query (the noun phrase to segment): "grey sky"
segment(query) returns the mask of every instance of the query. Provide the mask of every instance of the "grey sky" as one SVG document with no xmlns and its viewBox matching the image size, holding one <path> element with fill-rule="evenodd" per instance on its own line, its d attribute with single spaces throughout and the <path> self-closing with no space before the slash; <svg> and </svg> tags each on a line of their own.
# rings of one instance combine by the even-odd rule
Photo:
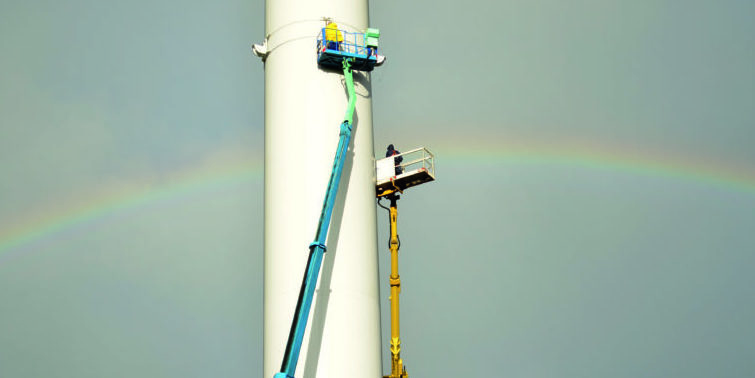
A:
<svg viewBox="0 0 755 378">
<path fill-rule="evenodd" d="M 755 201 L 755 73 L 755 4 L 749 1 L 587 1 L 471 2 L 382 0 L 371 2 L 371 23 L 381 29 L 381 48 L 389 61 L 372 75 L 376 153 L 392 142 L 401 150 L 425 145 L 438 154 L 438 181 L 407 192 L 400 204 L 403 356 L 411 376 L 602 377 L 739 377 L 755 375 L 755 298 L 753 292 Z M 0 3 L 0 214 L 0 247 L 21 234 L 37 235 L 0 251 L 0 377 L 257 377 L 261 374 L 262 192 L 263 66 L 248 49 L 264 37 L 264 2 L 102 2 L 75 0 Z M 615 165 L 614 152 L 633 162 L 652 161 L 629 171 Z M 575 164 L 563 151 L 585 152 L 594 164 Z M 379 247 L 385 246 L 387 217 L 379 208 Z M 729 184 L 706 179 L 721 170 L 740 180 Z M 381 254 L 381 286 L 386 287 L 387 252 Z M 522 158 L 506 154 L 512 145 L 530 152 Z M 670 174 L 681 165 L 701 174 Z M 62 225 L 53 231 L 30 234 L 52 224 Z M 98 205 L 102 212 L 83 216 Z"/>
</svg>

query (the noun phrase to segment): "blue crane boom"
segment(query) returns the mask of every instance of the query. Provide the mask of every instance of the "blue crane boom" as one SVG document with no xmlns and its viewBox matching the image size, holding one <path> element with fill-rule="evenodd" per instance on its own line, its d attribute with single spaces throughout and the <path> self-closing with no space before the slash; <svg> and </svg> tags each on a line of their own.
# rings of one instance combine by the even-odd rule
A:
<svg viewBox="0 0 755 378">
<path fill-rule="evenodd" d="M 346 153 L 351 137 L 352 125 L 356 99 L 351 64 L 353 59 L 345 58 L 342 63 L 349 99 L 348 106 L 344 120 L 340 127 L 340 137 L 318 225 L 315 239 L 309 246 L 309 256 L 298 299 L 280 372 L 275 374 L 273 378 L 293 378 L 296 368 L 318 278 L 323 257 L 326 250 L 325 243 L 330 225 L 330 221 L 336 197 L 344 164 Z"/>
<path fill-rule="evenodd" d="M 305 331 L 326 247 L 325 243 L 328 231 L 348 147 L 351 137 L 356 100 L 352 70 L 372 71 L 375 66 L 381 65 L 385 58 L 377 55 L 379 30 L 369 28 L 366 33 L 352 33 L 336 29 L 335 24 L 329 24 L 327 28 L 322 28 L 317 47 L 317 60 L 320 67 L 331 69 L 343 69 L 349 100 L 344 120 L 340 126 L 339 140 L 315 238 L 309 247 L 309 255 L 280 371 L 273 378 L 294 378 Z"/>
</svg>

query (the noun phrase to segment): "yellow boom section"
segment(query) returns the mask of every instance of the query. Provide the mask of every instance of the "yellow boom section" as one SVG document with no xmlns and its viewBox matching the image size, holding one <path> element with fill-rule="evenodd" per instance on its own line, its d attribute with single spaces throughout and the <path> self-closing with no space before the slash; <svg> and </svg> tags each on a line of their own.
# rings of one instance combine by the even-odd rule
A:
<svg viewBox="0 0 755 378">
<path fill-rule="evenodd" d="M 391 271 L 389 278 L 390 289 L 391 325 L 391 332 L 390 349 L 392 365 L 391 374 L 383 377 L 386 378 L 409 378 L 406 369 L 403 365 L 403 361 L 400 356 L 401 345 L 400 336 L 400 323 L 399 296 L 401 288 L 401 283 L 400 276 L 398 272 L 398 258 L 399 242 L 397 230 L 397 205 L 398 195 L 391 195 L 389 198 L 391 202 L 390 207 L 390 236 Z"/>
</svg>

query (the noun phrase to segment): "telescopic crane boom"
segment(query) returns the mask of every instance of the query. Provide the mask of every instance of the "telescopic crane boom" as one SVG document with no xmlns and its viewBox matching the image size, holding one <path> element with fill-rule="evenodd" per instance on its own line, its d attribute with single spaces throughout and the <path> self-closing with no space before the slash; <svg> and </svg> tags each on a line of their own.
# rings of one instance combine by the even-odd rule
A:
<svg viewBox="0 0 755 378">
<path fill-rule="evenodd" d="M 392 194 L 386 197 L 390 200 L 389 218 L 390 220 L 390 238 L 389 245 L 391 257 L 391 272 L 389 277 L 390 293 L 389 297 L 391 314 L 391 336 L 389 348 L 391 355 L 391 374 L 383 377 L 386 378 L 409 378 L 400 355 L 401 346 L 400 335 L 400 323 L 399 296 L 401 289 L 401 283 L 400 276 L 398 272 L 398 258 L 399 242 L 397 230 L 397 203 L 399 198 L 399 194 Z"/>
<path fill-rule="evenodd" d="M 379 65 L 376 55 L 377 41 L 375 36 L 374 46 L 367 43 L 367 38 L 370 34 L 346 32 L 323 28 L 321 36 L 318 41 L 318 63 L 321 67 L 342 69 L 345 80 L 349 101 L 344 120 L 340 126 L 339 141 L 314 241 L 309 246 L 309 255 L 300 290 L 280 371 L 273 378 L 294 378 L 314 294 L 317 283 L 324 254 L 327 248 L 325 244 L 347 151 L 350 142 L 356 99 L 352 69 L 371 71 L 375 65 Z M 338 41 L 329 41 L 327 37 L 331 33 L 339 36 Z M 368 29 L 378 34 L 376 29 Z"/>
</svg>

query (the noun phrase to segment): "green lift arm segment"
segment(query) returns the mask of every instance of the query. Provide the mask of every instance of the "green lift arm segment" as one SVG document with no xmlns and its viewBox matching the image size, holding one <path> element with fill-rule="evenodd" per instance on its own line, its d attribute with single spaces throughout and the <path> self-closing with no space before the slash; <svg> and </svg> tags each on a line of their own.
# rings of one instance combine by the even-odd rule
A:
<svg viewBox="0 0 755 378">
<path fill-rule="evenodd" d="M 346 155 L 351 136 L 353 117 L 356 100 L 351 63 L 351 59 L 343 59 L 343 71 L 349 97 L 349 102 L 345 117 L 340 129 L 340 137 L 326 194 L 314 242 L 309 245 L 310 252 L 300 291 L 280 372 L 275 374 L 273 378 L 294 378 L 298 360 L 316 285 L 319 277 L 320 269 L 326 247 L 325 243 L 329 229 L 330 221 L 338 189 Z"/>
<path fill-rule="evenodd" d="M 355 110 L 356 99 L 353 78 L 353 73 L 351 69 L 351 59 L 344 59 L 343 63 L 344 75 L 346 83 L 349 99 L 347 110 L 345 116 L 345 122 L 352 126 L 353 122 L 353 114 Z"/>
</svg>

